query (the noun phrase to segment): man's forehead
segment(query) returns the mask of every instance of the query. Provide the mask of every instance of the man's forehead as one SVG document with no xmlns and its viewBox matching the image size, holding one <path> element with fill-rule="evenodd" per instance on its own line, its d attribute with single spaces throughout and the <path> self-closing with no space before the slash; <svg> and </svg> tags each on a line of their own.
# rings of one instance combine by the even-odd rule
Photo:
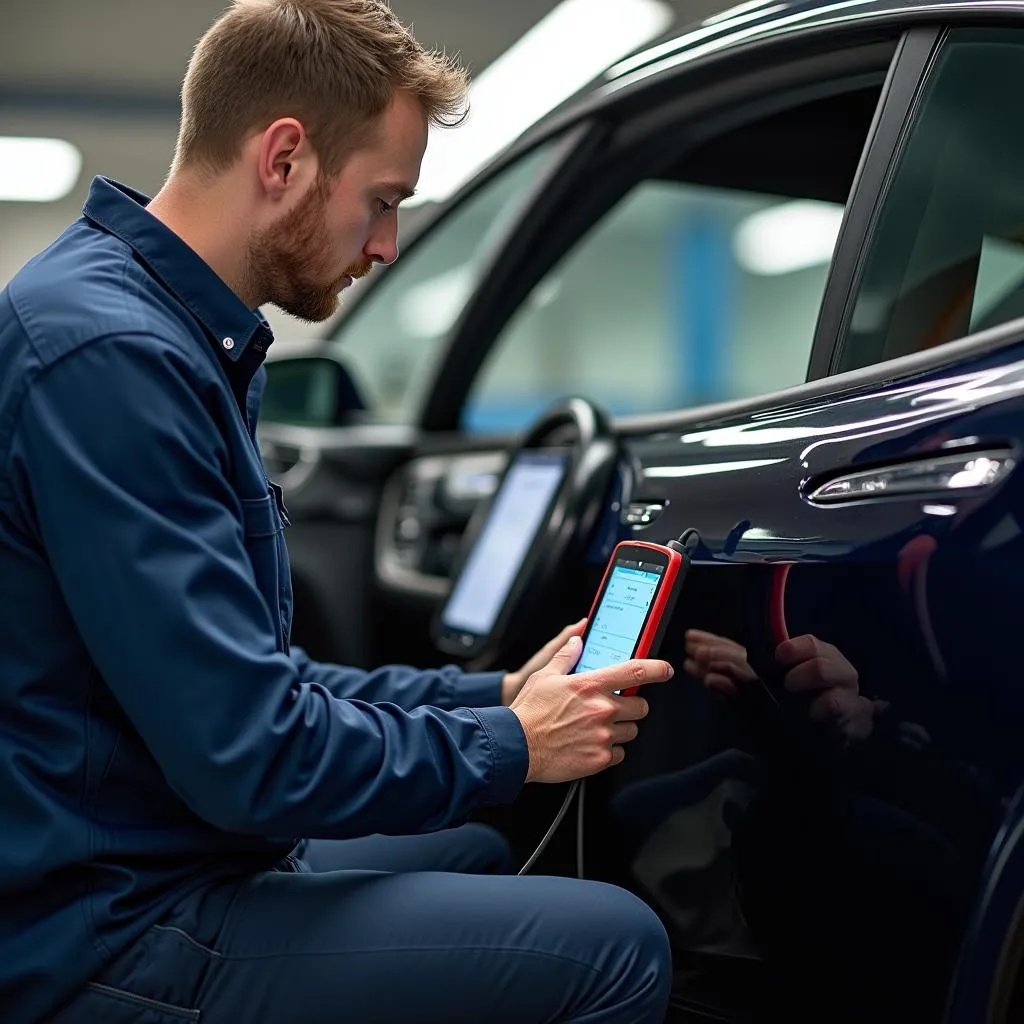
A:
<svg viewBox="0 0 1024 1024">
<path fill-rule="evenodd" d="M 380 118 L 376 141 L 380 151 L 401 162 L 419 161 L 426 143 L 428 132 L 427 120 L 419 100 L 407 93 L 398 91 Z"/>
<path fill-rule="evenodd" d="M 379 148 L 355 152 L 350 163 L 351 168 L 361 180 L 361 184 L 380 193 L 386 193 L 396 199 L 408 199 L 414 194 L 420 171 L 423 149 L 406 145 L 400 152 Z"/>
</svg>

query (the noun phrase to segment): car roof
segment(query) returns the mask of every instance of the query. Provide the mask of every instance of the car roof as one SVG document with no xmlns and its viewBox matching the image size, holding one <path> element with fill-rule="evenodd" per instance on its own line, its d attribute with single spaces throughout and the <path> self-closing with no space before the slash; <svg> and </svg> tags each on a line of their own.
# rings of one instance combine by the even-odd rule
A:
<svg viewBox="0 0 1024 1024">
<path fill-rule="evenodd" d="M 611 66 L 587 91 L 588 95 L 617 91 L 629 84 L 653 76 L 710 53 L 791 31 L 908 16 L 990 14 L 1024 16 L 1024 0 L 792 0 L 749 0 L 681 30 L 676 30 Z"/>
</svg>

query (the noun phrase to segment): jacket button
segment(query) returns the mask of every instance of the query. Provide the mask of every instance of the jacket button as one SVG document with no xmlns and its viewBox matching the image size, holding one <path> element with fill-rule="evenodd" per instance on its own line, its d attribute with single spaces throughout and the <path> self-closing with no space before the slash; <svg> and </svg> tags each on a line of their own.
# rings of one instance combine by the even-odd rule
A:
<svg viewBox="0 0 1024 1024">
<path fill-rule="evenodd" d="M 225 350 L 230 351 L 234 348 L 235 343 L 233 338 L 229 337 L 225 337 L 222 342 L 223 347 Z"/>
</svg>

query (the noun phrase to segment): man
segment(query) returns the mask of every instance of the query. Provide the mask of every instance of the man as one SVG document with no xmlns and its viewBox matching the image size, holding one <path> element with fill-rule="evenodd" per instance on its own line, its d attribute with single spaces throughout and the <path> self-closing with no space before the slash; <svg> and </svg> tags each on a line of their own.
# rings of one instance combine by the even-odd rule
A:
<svg viewBox="0 0 1024 1024">
<path fill-rule="evenodd" d="M 312 321 L 328 317 L 349 280 L 396 258 L 396 206 L 415 186 L 430 124 L 453 124 L 464 104 L 465 77 L 449 60 L 423 50 L 381 0 L 241 0 L 199 42 L 185 78 L 180 139 L 169 180 L 153 200 L 97 178 L 81 219 L 0 292 L 0 660 L 0 1012 L 5 1024 L 202 1021 L 206 1024 L 274 1022 L 653 1022 L 661 1020 L 669 987 L 667 937 L 651 911 L 623 890 L 569 879 L 433 873 L 430 846 L 330 873 L 314 873 L 296 853 L 299 840 L 418 835 L 462 824 L 477 807 L 513 800 L 525 781 L 556 782 L 589 775 L 619 761 L 647 705 L 613 691 L 671 676 L 670 666 L 650 660 L 570 677 L 580 646 L 577 634 L 509 677 L 391 669 L 369 674 L 313 662 L 289 644 L 291 597 L 278 494 L 267 480 L 253 441 L 264 355 L 272 336 L 255 308 L 269 301 Z"/>
</svg>

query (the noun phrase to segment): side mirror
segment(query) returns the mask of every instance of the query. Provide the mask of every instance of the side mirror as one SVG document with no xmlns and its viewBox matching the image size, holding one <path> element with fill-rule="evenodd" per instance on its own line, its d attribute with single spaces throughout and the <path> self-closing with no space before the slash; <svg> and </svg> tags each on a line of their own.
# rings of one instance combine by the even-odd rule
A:
<svg viewBox="0 0 1024 1024">
<path fill-rule="evenodd" d="M 366 406 L 347 367 L 340 362 L 326 356 L 304 356 L 268 360 L 265 365 L 267 373 L 261 415 L 261 422 L 301 426 L 324 427 L 343 424 L 353 413 L 365 410 Z"/>
</svg>

